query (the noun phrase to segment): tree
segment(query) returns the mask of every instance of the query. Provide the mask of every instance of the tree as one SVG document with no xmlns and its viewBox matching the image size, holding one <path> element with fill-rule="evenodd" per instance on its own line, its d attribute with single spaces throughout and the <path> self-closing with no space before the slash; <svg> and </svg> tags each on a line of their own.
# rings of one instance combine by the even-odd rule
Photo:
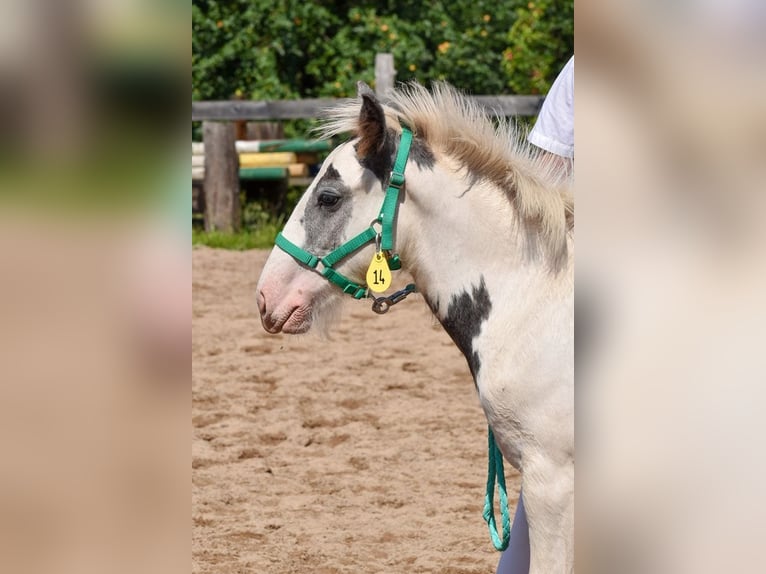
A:
<svg viewBox="0 0 766 574">
<path fill-rule="evenodd" d="M 544 93 L 573 51 L 573 0 L 544 0 L 529 3 L 518 0 L 460 0 L 417 3 L 397 0 L 371 2 L 272 0 L 192 0 L 192 96 L 194 100 L 234 98 L 269 99 L 354 96 L 358 79 L 374 83 L 374 57 L 377 52 L 393 52 L 397 69 L 397 82 L 415 79 L 423 83 L 443 79 L 473 94 Z"/>
</svg>

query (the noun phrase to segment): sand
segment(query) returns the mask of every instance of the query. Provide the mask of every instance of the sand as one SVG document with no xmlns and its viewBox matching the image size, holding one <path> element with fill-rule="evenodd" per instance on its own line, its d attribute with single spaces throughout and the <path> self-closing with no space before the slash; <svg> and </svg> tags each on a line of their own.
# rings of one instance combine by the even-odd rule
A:
<svg viewBox="0 0 766 574">
<path fill-rule="evenodd" d="M 269 335 L 262 329 L 255 304 L 255 284 L 269 251 L 235 252 L 196 247 L 193 253 L 193 312 L 192 573 L 394 573 L 493 574 L 499 555 L 493 548 L 481 516 L 486 478 L 486 424 L 465 360 L 416 294 L 380 317 L 370 311 L 370 301 L 350 301 L 329 340 L 315 335 Z M 519 484 L 518 474 L 508 469 L 509 498 L 515 507 Z"/>
</svg>

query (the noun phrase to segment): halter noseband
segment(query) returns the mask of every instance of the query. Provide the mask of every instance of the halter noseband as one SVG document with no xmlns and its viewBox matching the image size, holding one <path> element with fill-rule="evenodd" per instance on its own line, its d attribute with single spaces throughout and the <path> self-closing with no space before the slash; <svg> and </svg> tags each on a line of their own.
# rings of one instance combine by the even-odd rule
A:
<svg viewBox="0 0 766 574">
<path fill-rule="evenodd" d="M 341 288 L 344 292 L 358 299 L 368 296 L 368 289 L 353 281 L 334 269 L 333 266 L 346 257 L 373 241 L 380 240 L 380 249 L 385 253 L 391 270 L 401 269 L 401 263 L 398 254 L 391 254 L 393 247 L 393 229 L 399 197 L 399 193 L 406 180 L 404 174 L 412 141 L 412 131 L 403 125 L 399 147 L 379 216 L 372 222 L 368 228 L 344 243 L 323 257 L 317 256 L 299 247 L 284 237 L 281 231 L 276 238 L 276 245 L 299 262 L 313 269 L 317 269 L 318 264 L 322 263 L 321 273 L 327 280 Z M 403 292 L 399 292 L 384 300 L 390 299 L 389 304 L 393 304 L 402 298 L 393 299 Z M 414 291 L 414 286 L 410 285 L 402 291 L 410 292 Z M 380 231 L 375 229 L 376 224 L 380 226 Z"/>
</svg>

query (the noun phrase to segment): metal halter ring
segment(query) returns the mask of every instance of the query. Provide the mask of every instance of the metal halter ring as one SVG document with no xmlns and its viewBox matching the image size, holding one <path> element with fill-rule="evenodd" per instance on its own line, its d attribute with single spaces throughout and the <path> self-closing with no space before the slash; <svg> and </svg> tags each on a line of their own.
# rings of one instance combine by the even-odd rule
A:
<svg viewBox="0 0 766 574">
<path fill-rule="evenodd" d="M 372 305 L 372 310 L 376 313 L 381 315 L 386 313 L 389 309 L 391 305 L 388 298 L 384 297 L 379 298 L 375 298 L 375 299 Z"/>
<path fill-rule="evenodd" d="M 396 304 L 405 299 L 407 296 L 416 291 L 415 284 L 408 284 L 406 287 L 388 296 L 380 297 L 373 297 L 374 300 L 372 306 L 373 311 L 378 314 L 385 314 L 391 306 Z"/>
</svg>

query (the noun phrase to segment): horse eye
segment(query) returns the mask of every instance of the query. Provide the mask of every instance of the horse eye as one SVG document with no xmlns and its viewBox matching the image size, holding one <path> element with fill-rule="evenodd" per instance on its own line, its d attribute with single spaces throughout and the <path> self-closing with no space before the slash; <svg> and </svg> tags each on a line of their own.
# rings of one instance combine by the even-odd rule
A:
<svg viewBox="0 0 766 574">
<path fill-rule="evenodd" d="M 333 192 L 323 191 L 319 193 L 317 201 L 320 206 L 325 207 L 332 207 L 336 205 L 340 200 L 340 196 Z"/>
</svg>

